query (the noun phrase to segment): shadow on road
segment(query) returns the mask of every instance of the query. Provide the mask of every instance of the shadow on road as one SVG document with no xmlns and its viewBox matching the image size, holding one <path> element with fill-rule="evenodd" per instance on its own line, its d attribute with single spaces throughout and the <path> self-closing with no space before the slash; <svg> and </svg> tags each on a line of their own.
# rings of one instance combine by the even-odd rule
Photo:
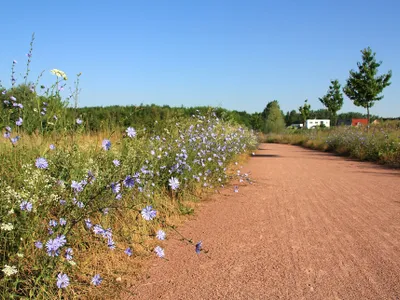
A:
<svg viewBox="0 0 400 300">
<path fill-rule="evenodd" d="M 252 155 L 252 157 L 280 157 L 280 155 L 270 154 L 254 154 L 256 155 Z"/>
<path fill-rule="evenodd" d="M 377 176 L 388 175 L 400 177 L 400 173 L 392 172 L 380 172 L 364 171 L 355 171 L 352 173 L 372 174 L 379 175 Z"/>
</svg>

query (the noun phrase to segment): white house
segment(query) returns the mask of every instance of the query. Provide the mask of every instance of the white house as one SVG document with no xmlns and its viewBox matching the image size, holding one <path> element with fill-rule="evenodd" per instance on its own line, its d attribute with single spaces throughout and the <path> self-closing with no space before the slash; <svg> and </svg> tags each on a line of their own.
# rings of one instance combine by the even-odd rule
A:
<svg viewBox="0 0 400 300">
<path fill-rule="evenodd" d="M 326 127 L 330 127 L 330 120 L 328 119 L 308 119 L 305 124 L 305 128 L 309 129 L 311 128 L 318 127 L 322 125 L 324 125 Z"/>
</svg>

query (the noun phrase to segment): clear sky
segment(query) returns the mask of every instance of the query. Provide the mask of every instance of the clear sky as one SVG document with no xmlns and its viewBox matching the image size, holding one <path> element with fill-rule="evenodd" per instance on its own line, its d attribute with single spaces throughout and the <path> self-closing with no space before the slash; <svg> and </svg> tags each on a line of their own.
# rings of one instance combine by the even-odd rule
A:
<svg viewBox="0 0 400 300">
<path fill-rule="evenodd" d="M 5 86 L 9 86 L 11 61 L 18 60 L 18 73 L 23 73 L 31 35 L 34 31 L 36 36 L 32 66 L 32 80 L 41 70 L 45 70 L 44 82 L 52 79 L 49 70 L 55 68 L 65 71 L 72 82 L 75 74 L 82 72 L 79 106 L 157 104 L 175 106 L 210 105 L 251 112 L 262 111 L 268 102 L 277 99 L 284 111 L 298 108 L 308 98 L 313 110 L 323 108 L 318 99 L 326 93 L 331 79 L 337 79 L 344 85 L 350 69 L 355 69 L 361 58 L 360 50 L 369 46 L 377 53 L 377 59 L 383 61 L 379 73 L 393 70 L 392 85 L 384 90 L 384 98 L 372 108 L 372 113 L 388 117 L 400 116 L 400 31 L 400 0 L 339 0 L 335 1 L 319 0 L 239 1 L 229 0 L 161 0 L 157 1 L 99 0 L 37 1 L 5 0 L 1 2 L 0 78 Z M 346 98 L 342 111 L 363 111 Z"/>
</svg>

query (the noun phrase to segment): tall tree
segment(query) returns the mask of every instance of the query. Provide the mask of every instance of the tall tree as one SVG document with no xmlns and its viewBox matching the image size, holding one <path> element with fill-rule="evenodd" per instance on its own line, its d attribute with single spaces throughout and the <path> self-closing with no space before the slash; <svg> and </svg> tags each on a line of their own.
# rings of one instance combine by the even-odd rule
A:
<svg viewBox="0 0 400 300">
<path fill-rule="evenodd" d="M 320 102 L 327 108 L 330 114 L 332 123 L 334 125 L 336 125 L 337 121 L 337 111 L 339 111 L 343 105 L 343 96 L 341 92 L 341 88 L 340 84 L 338 80 L 331 80 L 331 84 L 329 87 L 327 94 L 321 98 L 319 98 Z"/>
<path fill-rule="evenodd" d="M 391 70 L 387 73 L 377 77 L 378 68 L 383 62 L 376 62 L 375 57 L 376 53 L 372 51 L 370 47 L 369 47 L 361 50 L 362 56 L 362 63 L 358 62 L 357 64 L 358 68 L 358 72 L 351 69 L 349 79 L 348 77 L 346 85 L 343 89 L 343 92 L 352 100 L 355 105 L 363 107 L 367 109 L 368 123 L 370 119 L 370 108 L 374 105 L 374 101 L 380 101 L 384 96 L 379 96 L 385 87 L 389 86 L 391 84 L 389 81 L 392 75 Z"/>
<path fill-rule="evenodd" d="M 306 120 L 308 119 L 310 112 L 311 107 L 310 104 L 306 103 L 308 102 L 308 99 L 306 99 L 304 103 L 304 105 L 299 107 L 299 110 L 302 116 L 303 124 L 304 128 L 305 126 Z"/>
<path fill-rule="evenodd" d="M 295 110 L 291 110 L 290 112 L 288 111 L 285 118 L 286 124 L 288 126 L 290 126 L 292 124 L 301 123 L 301 119 L 302 119 L 301 115 Z"/>
<path fill-rule="evenodd" d="M 282 132 L 285 128 L 285 123 L 284 116 L 280 108 L 277 100 L 272 101 L 268 103 L 268 104 L 263 113 L 266 116 L 264 130 L 265 133 L 278 133 Z"/>
</svg>

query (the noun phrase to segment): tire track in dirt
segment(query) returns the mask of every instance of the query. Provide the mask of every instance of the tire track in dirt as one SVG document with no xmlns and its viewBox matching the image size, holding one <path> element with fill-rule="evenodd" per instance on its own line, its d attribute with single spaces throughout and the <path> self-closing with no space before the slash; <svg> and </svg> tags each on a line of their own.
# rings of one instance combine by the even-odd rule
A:
<svg viewBox="0 0 400 300">
<path fill-rule="evenodd" d="M 248 186 L 241 186 L 237 194 L 229 187 L 202 204 L 195 217 L 180 228 L 181 233 L 196 240 L 202 240 L 204 245 L 210 252 L 211 259 L 203 255 L 197 256 L 191 247 L 186 246 L 172 236 L 166 245 L 166 254 L 169 260 L 152 259 L 147 278 L 133 292 L 138 294 L 131 299 L 400 299 L 400 171 L 387 169 L 373 164 L 358 162 L 328 154 L 286 145 L 264 144 L 240 171 L 249 172 L 256 183 Z"/>
</svg>

